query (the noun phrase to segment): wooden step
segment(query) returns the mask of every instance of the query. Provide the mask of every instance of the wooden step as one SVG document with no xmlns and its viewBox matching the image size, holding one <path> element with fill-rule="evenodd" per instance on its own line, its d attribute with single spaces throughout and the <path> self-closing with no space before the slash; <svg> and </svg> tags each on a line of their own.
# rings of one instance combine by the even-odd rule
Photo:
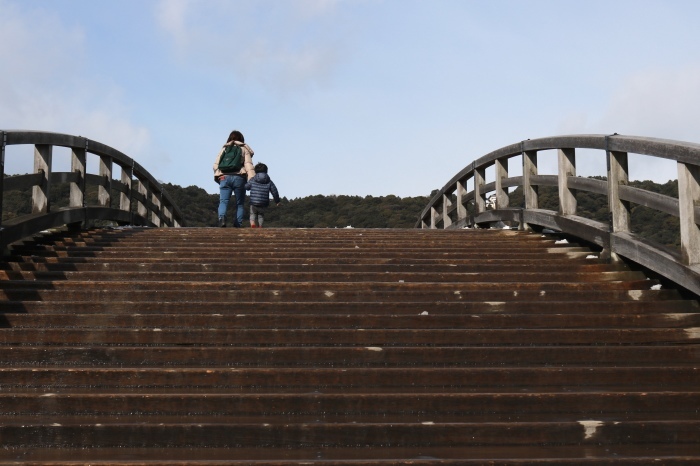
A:
<svg viewBox="0 0 700 466">
<path fill-rule="evenodd" d="M 398 230 L 323 229 L 121 228 L 49 233 L 15 246 L 0 267 L 0 434 L 0 463 L 69 464 L 420 464 L 576 465 L 581 464 L 700 464 L 700 306 L 683 292 L 620 263 L 606 263 L 597 252 L 544 235 L 508 230 Z"/>
</svg>

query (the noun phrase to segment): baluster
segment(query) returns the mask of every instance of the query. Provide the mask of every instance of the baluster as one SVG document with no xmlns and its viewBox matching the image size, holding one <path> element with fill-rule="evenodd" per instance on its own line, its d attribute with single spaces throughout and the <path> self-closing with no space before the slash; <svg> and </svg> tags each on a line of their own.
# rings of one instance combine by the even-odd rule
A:
<svg viewBox="0 0 700 466">
<path fill-rule="evenodd" d="M 443 194 L 442 199 L 443 208 L 442 209 L 443 213 L 442 217 L 443 221 L 443 229 L 447 229 L 448 227 L 452 225 L 452 220 L 449 214 L 449 210 L 452 205 L 451 196 L 447 194 Z"/>
<path fill-rule="evenodd" d="M 78 208 L 85 207 L 85 191 L 86 169 L 86 155 L 88 143 L 86 139 L 85 143 L 85 147 L 73 147 L 71 151 L 71 172 L 78 174 L 78 181 L 70 183 L 70 198 L 69 203 L 70 207 Z"/>
<path fill-rule="evenodd" d="M 151 213 L 151 220 L 153 224 L 157 227 L 162 226 L 161 218 L 162 194 L 161 192 L 153 192 L 151 198 L 153 204 L 155 208 Z"/>
<path fill-rule="evenodd" d="M 113 163 L 111 157 L 107 156 L 100 156 L 99 175 L 102 179 L 101 183 L 98 187 L 98 203 L 100 206 L 109 207 L 111 206 L 111 189 L 112 171 Z"/>
<path fill-rule="evenodd" d="M 1 144 L 0 149 L 0 228 L 2 225 L 2 213 L 4 209 L 4 185 L 5 169 L 4 171 L 5 163 L 5 153 L 7 142 L 7 133 L 3 131 L 0 134 L 1 138 L 0 143 Z"/>
<path fill-rule="evenodd" d="M 139 200 L 137 207 L 137 211 L 139 216 L 140 216 L 147 222 L 148 218 L 149 210 L 147 203 L 149 196 L 148 189 L 145 183 L 141 180 L 137 180 L 138 184 L 138 191 L 143 197 L 143 201 Z"/>
<path fill-rule="evenodd" d="M 621 200 L 619 194 L 619 189 L 620 185 L 627 185 L 629 180 L 628 161 L 628 154 L 625 152 L 607 151 L 608 171 L 608 195 L 612 232 L 630 232 L 631 207 L 629 202 Z"/>
<path fill-rule="evenodd" d="M 50 190 L 50 183 L 52 159 L 52 146 L 44 144 L 35 145 L 34 158 L 34 173 L 44 173 L 39 185 L 32 186 L 32 213 L 48 213 L 50 210 L 49 200 Z"/>
<path fill-rule="evenodd" d="M 456 194 L 457 210 L 457 221 L 459 221 L 467 219 L 467 210 L 464 204 L 464 199 L 466 195 L 465 181 L 459 181 L 458 179 L 457 184 Z"/>
<path fill-rule="evenodd" d="M 506 158 L 495 160 L 495 176 L 496 202 L 495 209 L 501 209 L 509 207 L 509 197 L 507 188 L 503 188 L 503 180 L 508 178 L 508 159 Z"/>
<path fill-rule="evenodd" d="M 430 213 L 430 228 L 432 229 L 436 229 L 436 228 L 438 213 L 434 206 L 431 206 Z"/>
<path fill-rule="evenodd" d="M 486 196 L 484 192 L 485 176 L 485 168 L 475 168 L 474 173 L 474 184 L 475 206 L 475 215 L 485 212 L 486 208 Z"/>
<path fill-rule="evenodd" d="M 559 213 L 563 215 L 575 215 L 577 208 L 577 201 L 572 189 L 569 188 L 568 177 L 576 176 L 575 155 L 575 148 L 563 148 L 558 150 L 558 177 L 559 199 Z"/>
<path fill-rule="evenodd" d="M 132 184 L 133 170 L 131 167 L 123 166 L 121 168 L 121 181 L 126 187 L 126 192 L 120 192 L 120 210 L 127 212 L 131 212 L 131 200 Z"/>
<path fill-rule="evenodd" d="M 532 177 L 538 175 L 537 155 L 537 151 L 522 151 L 523 192 L 525 205 L 525 209 L 539 209 L 539 200 L 538 198 L 539 186 L 532 183 Z M 522 227 L 523 230 L 532 231 L 532 227 L 528 224 L 523 222 Z"/>
<path fill-rule="evenodd" d="M 684 163 L 678 162 L 678 181 L 681 246 L 682 260 L 687 265 L 695 265 L 700 263 L 700 230 L 696 222 L 694 211 L 696 205 L 700 203 L 700 167 Z"/>
</svg>

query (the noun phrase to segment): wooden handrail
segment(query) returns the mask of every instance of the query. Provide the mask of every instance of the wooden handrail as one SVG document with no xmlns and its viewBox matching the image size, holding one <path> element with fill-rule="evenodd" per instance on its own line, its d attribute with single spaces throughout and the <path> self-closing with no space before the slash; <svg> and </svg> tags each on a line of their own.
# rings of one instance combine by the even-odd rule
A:
<svg viewBox="0 0 700 466">
<path fill-rule="evenodd" d="M 416 228 L 456 228 L 485 225 L 499 221 L 515 221 L 522 230 L 549 228 L 600 246 L 604 255 L 613 259 L 619 256 L 634 261 L 700 295 L 700 166 L 700 144 L 687 142 L 615 134 L 611 135 L 568 135 L 526 140 L 503 147 L 476 159 L 455 175 L 432 198 L 419 217 Z M 671 160 L 677 162 L 679 194 L 676 198 L 629 186 L 629 163 L 627 155 L 631 153 Z M 681 252 L 673 251 L 635 235 L 630 231 L 631 203 L 642 205 L 680 218 Z M 602 223 L 578 215 L 574 190 L 607 195 L 610 210 L 610 222 Z M 607 181 L 576 176 L 576 153 L 577 149 L 594 149 L 604 152 L 608 168 Z M 538 175 L 537 153 L 545 150 L 556 150 L 558 155 L 558 175 Z M 558 187 L 558 211 L 540 209 L 537 188 L 545 185 Z M 515 209 L 509 205 L 508 187 L 522 186 L 526 205 Z M 523 172 L 522 177 L 508 177 L 508 162 L 519 157 Z M 495 194 L 495 209 L 486 210 L 486 200 L 489 193 Z M 495 180 L 486 182 L 485 172 L 494 166 Z M 466 191 L 468 181 L 473 182 L 474 190 Z"/>
<path fill-rule="evenodd" d="M 134 160 L 121 152 L 107 145 L 83 137 L 51 132 L 20 130 L 0 130 L 0 142 L 2 146 L 0 169 L 0 207 L 4 206 L 2 192 L 32 187 L 32 213 L 5 221 L 0 223 L 0 247 L 4 248 L 11 243 L 46 229 L 67 225 L 79 225 L 98 220 L 113 221 L 120 225 L 131 225 L 161 227 L 176 227 L 185 226 L 182 214 L 158 181 L 144 168 Z M 32 174 L 5 178 L 5 162 L 6 148 L 10 145 L 34 145 L 34 169 Z M 52 209 L 49 200 L 51 186 L 60 183 L 70 183 L 69 207 Z M 71 172 L 52 172 L 52 153 L 55 146 L 71 148 Z M 86 174 L 86 161 L 87 153 L 99 157 L 99 174 Z M 98 205 L 85 204 L 87 185 L 98 185 Z M 112 168 L 115 164 L 121 168 L 121 179 L 112 178 Z M 113 189 L 119 193 L 119 198 L 116 202 L 111 199 Z M 134 201 L 136 209 L 131 209 Z"/>
</svg>

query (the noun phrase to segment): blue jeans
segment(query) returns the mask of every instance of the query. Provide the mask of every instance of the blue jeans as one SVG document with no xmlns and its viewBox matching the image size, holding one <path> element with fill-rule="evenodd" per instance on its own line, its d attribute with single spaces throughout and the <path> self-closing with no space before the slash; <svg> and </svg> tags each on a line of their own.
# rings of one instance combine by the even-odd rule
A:
<svg viewBox="0 0 700 466">
<path fill-rule="evenodd" d="M 232 194 L 236 197 L 236 216 L 234 220 L 234 227 L 241 227 L 242 225 L 244 213 L 244 206 L 246 190 L 245 189 L 246 177 L 235 175 L 225 175 L 224 179 L 220 181 L 220 202 L 218 210 L 218 218 L 225 218 L 228 208 L 228 204 Z"/>
</svg>

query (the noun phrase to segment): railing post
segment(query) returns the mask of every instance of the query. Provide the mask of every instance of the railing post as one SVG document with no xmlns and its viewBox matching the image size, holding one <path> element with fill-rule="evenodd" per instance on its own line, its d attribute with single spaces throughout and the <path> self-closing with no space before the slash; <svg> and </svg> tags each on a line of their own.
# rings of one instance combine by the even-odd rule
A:
<svg viewBox="0 0 700 466">
<path fill-rule="evenodd" d="M 131 213 L 131 203 L 132 181 L 133 171 L 132 167 L 123 166 L 121 172 L 121 181 L 126 187 L 126 193 L 122 192 L 120 194 L 120 210 Z"/>
<path fill-rule="evenodd" d="M 467 218 L 467 210 L 464 204 L 464 198 L 466 194 L 466 189 L 463 181 L 457 181 L 456 197 L 457 207 L 457 220 L 459 221 Z"/>
<path fill-rule="evenodd" d="M 447 194 L 443 194 L 442 201 L 443 209 L 442 207 L 443 215 L 442 213 L 443 225 L 443 229 L 447 229 L 448 227 L 452 225 L 452 220 L 449 214 L 449 210 L 452 205 L 451 196 Z"/>
<path fill-rule="evenodd" d="M 608 195 L 611 220 L 610 221 L 612 232 L 630 232 L 630 227 L 631 211 L 629 202 L 620 199 L 619 190 L 620 185 L 627 185 L 629 180 L 628 161 L 628 154 L 625 152 L 607 151 L 606 154 L 608 165 Z"/>
<path fill-rule="evenodd" d="M 438 215 L 437 211 L 434 206 L 431 206 L 430 213 L 430 229 L 436 229 L 437 227 L 437 219 Z"/>
<path fill-rule="evenodd" d="M 111 192 L 112 170 L 113 163 L 111 157 L 105 156 L 100 156 L 99 176 L 103 178 L 102 182 L 98 187 L 98 202 L 100 206 L 111 207 Z"/>
<path fill-rule="evenodd" d="M 146 204 L 139 201 L 137 207 L 138 215 L 148 221 L 148 214 L 149 210 Z M 144 184 L 142 180 L 138 180 L 138 191 L 143 197 L 146 202 L 149 198 L 148 191 L 148 187 Z"/>
<path fill-rule="evenodd" d="M 539 209 L 538 190 L 538 185 L 532 185 L 532 176 L 536 176 L 538 173 L 537 156 L 537 151 L 524 151 L 522 156 L 523 168 L 523 185 L 525 204 L 525 209 Z"/>
<path fill-rule="evenodd" d="M 159 192 L 157 193 L 153 192 L 151 197 L 153 198 L 151 200 L 154 205 L 157 208 L 151 212 L 151 220 L 153 224 L 157 227 L 162 227 L 161 217 L 162 201 L 161 196 L 163 195 Z"/>
<path fill-rule="evenodd" d="M 486 208 L 486 197 L 484 192 L 485 178 L 485 168 L 474 168 L 474 186 L 475 206 L 476 214 L 485 212 Z"/>
<path fill-rule="evenodd" d="M 7 140 L 7 133 L 3 131 L 1 132 L 0 149 L 0 231 L 2 226 L 2 214 L 4 207 L 4 184 L 5 170 L 4 172 Z"/>
<path fill-rule="evenodd" d="M 700 230 L 697 225 L 694 213 L 695 207 L 700 201 L 700 167 L 684 163 L 678 162 L 678 194 L 680 221 L 681 247 L 682 259 L 686 265 L 693 265 L 700 264 Z"/>
<path fill-rule="evenodd" d="M 559 202 L 559 213 L 562 215 L 572 215 L 576 214 L 577 206 L 577 202 L 573 190 L 569 188 L 568 176 L 576 176 L 575 155 L 575 148 L 560 148 L 558 151 L 558 180 Z"/>
<path fill-rule="evenodd" d="M 508 190 L 502 186 L 503 180 L 508 178 L 508 159 L 497 159 L 495 162 L 495 178 L 496 200 L 495 208 L 498 209 L 507 208 L 509 205 L 509 199 Z"/>
<path fill-rule="evenodd" d="M 52 146 L 44 144 L 35 145 L 34 158 L 34 173 L 43 173 L 43 177 L 40 184 L 32 187 L 32 213 L 48 213 L 50 209 L 49 201 L 52 158 Z"/>
<path fill-rule="evenodd" d="M 85 200 L 86 162 L 86 155 L 88 143 L 86 139 L 84 148 L 72 148 L 71 157 L 71 171 L 78 175 L 78 181 L 70 183 L 70 194 L 69 207 L 85 207 Z"/>
<path fill-rule="evenodd" d="M 524 209 L 539 209 L 538 190 L 538 185 L 532 185 L 532 177 L 538 175 L 537 155 L 537 151 L 527 151 L 523 150 L 522 153 L 523 190 L 525 204 Z M 524 222 L 520 225 L 523 230 L 531 231 L 532 227 L 528 224 Z"/>
</svg>

